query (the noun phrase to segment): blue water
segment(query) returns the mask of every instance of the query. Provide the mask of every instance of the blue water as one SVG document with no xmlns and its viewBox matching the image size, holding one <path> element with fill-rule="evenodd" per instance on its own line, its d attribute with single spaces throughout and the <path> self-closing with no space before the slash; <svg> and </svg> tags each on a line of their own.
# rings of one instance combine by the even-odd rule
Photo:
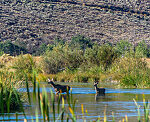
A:
<svg viewBox="0 0 150 122">
<path fill-rule="evenodd" d="M 124 93 L 139 94 L 150 94 L 150 89 L 112 89 L 106 88 L 106 94 L 109 93 Z M 94 89 L 92 88 L 72 88 L 72 94 L 95 94 L 96 93 Z M 50 93 L 51 91 L 55 93 L 54 89 L 52 88 L 46 87 L 48 88 L 40 88 L 40 91 L 45 90 Z M 27 92 L 27 89 L 25 88 L 21 88 L 17 90 L 20 92 Z M 29 92 L 33 92 L 33 88 L 29 88 Z"/>
<path fill-rule="evenodd" d="M 144 112 L 143 109 L 143 94 L 145 94 L 146 99 L 149 99 L 150 97 L 150 89 L 116 89 L 106 88 L 106 92 L 105 96 L 97 96 L 95 91 L 94 88 L 85 87 L 81 88 L 77 87 L 72 87 L 72 90 L 73 98 L 77 99 L 76 110 L 76 114 L 78 118 L 78 121 L 81 121 L 82 117 L 81 106 L 82 103 L 87 110 L 89 115 L 85 115 L 85 117 L 88 121 L 90 120 L 94 121 L 99 117 L 103 118 L 104 116 L 104 111 L 106 110 L 107 119 L 108 121 L 112 121 L 112 111 L 114 114 L 115 120 L 118 121 L 123 119 L 127 114 L 128 118 L 128 121 L 135 122 L 137 122 L 137 118 L 138 114 L 137 111 L 137 107 L 134 102 L 133 99 L 138 99 L 137 103 L 141 106 L 140 109 L 141 115 L 142 117 Z M 27 120 L 30 121 L 33 119 L 35 121 L 36 119 L 35 114 L 34 105 L 30 106 L 26 105 L 24 105 L 25 109 L 25 112 L 29 114 L 26 115 Z M 15 121 L 16 117 L 15 113 L 10 113 L 9 116 L 11 117 L 8 117 L 7 113 L 4 117 L 0 116 L 0 122 L 1 120 L 6 121 Z M 55 93 L 54 89 L 50 87 L 46 87 L 44 88 L 40 88 L 40 92 L 42 92 L 42 90 L 47 90 L 45 91 L 49 93 L 50 96 L 51 90 L 54 94 Z M 18 111 L 18 120 L 19 122 L 24 121 L 24 117 L 23 113 L 19 113 Z M 22 88 L 18 89 L 19 92 L 23 93 L 27 92 L 26 88 Z M 29 88 L 29 92 L 33 93 L 33 88 Z M 39 114 L 38 118 L 42 120 L 42 118 Z M 67 104 L 65 104 L 66 106 L 67 108 Z M 53 116 L 51 115 L 50 115 L 51 117 Z"/>
</svg>

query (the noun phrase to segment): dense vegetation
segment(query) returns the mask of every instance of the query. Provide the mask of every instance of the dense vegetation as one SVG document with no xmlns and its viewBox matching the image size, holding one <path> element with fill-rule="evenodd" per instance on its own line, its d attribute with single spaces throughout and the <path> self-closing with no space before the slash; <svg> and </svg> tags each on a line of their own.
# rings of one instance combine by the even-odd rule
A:
<svg viewBox="0 0 150 122">
<path fill-rule="evenodd" d="M 80 35 L 76 36 L 71 38 L 73 39 L 69 42 L 58 38 L 51 43 L 47 45 L 43 44 L 37 51 L 38 56 L 35 57 L 28 54 L 24 55 L 22 54 L 18 56 L 14 57 L 5 55 L 1 56 L 1 69 L 4 70 L 12 71 L 17 75 L 19 80 L 24 79 L 24 73 L 28 74 L 28 79 L 32 80 L 31 76 L 34 69 L 38 74 L 38 80 L 45 81 L 48 77 L 52 77 L 58 81 L 81 82 L 92 82 L 96 80 L 103 82 L 109 81 L 110 82 L 117 81 L 121 86 L 126 87 L 136 87 L 140 88 L 149 87 L 150 83 L 150 70 L 149 66 L 144 58 L 150 58 L 150 48 L 146 45 L 145 41 L 139 42 L 136 46 L 131 44 L 127 41 L 121 41 L 114 45 L 110 43 L 106 43 L 101 45 L 95 42 L 92 42 L 90 39 Z M 9 46 L 8 49 L 12 49 Z"/>
<path fill-rule="evenodd" d="M 18 111 L 22 110 L 23 102 L 21 96 L 21 95 L 17 90 L 17 88 L 21 87 L 20 86 L 19 81 L 14 80 L 17 78 L 15 78 L 16 76 L 12 73 L 5 71 L 7 72 L 3 71 L 0 71 L 0 102 L 1 100 L 0 105 L 0 114 L 3 114 L 4 112 L 8 113 L 18 110 Z"/>
<path fill-rule="evenodd" d="M 27 50 L 26 49 L 22 47 L 12 43 L 13 42 L 7 41 L 5 42 L 0 42 L 0 48 L 1 56 L 3 53 L 10 54 L 12 56 L 18 55 L 22 53 L 25 54 L 23 53 L 27 53 Z"/>
</svg>

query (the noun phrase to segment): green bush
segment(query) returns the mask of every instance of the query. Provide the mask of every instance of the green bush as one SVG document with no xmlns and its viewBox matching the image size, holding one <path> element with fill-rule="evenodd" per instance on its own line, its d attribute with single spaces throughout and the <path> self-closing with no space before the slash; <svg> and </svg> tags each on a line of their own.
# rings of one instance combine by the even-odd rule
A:
<svg viewBox="0 0 150 122">
<path fill-rule="evenodd" d="M 85 37 L 81 35 L 76 35 L 78 36 L 74 36 L 69 44 L 69 46 L 73 49 L 77 48 L 80 49 L 84 50 L 88 47 L 92 47 L 93 44 L 91 40 L 90 39 Z"/>
<path fill-rule="evenodd" d="M 133 58 L 129 57 L 127 58 L 121 58 L 114 63 L 116 64 L 113 64 L 113 68 L 112 68 L 113 70 L 112 71 L 114 75 L 117 75 L 118 79 L 116 80 L 119 80 L 122 86 L 131 87 L 144 87 L 149 84 L 150 78 L 150 70 L 147 66 L 147 63 L 144 61 L 138 58 Z"/>
<path fill-rule="evenodd" d="M 136 57 L 143 58 L 144 57 L 148 57 L 150 53 L 150 50 L 149 50 L 147 45 L 146 45 L 145 41 L 140 41 L 142 42 L 138 43 L 138 45 L 135 49 L 135 53 Z"/>
<path fill-rule="evenodd" d="M 116 49 L 116 50 L 120 56 L 124 56 L 131 55 L 133 52 L 133 45 L 127 41 L 123 41 L 123 40 L 119 42 L 118 42 L 115 47 Z"/>
<path fill-rule="evenodd" d="M 93 47 L 91 48 L 87 48 L 85 51 L 84 56 L 86 61 L 83 63 L 90 64 L 100 66 L 100 60 L 98 56 L 98 51 L 99 53 L 100 47 L 97 45 L 93 45 Z"/>
<path fill-rule="evenodd" d="M 105 70 L 110 67 L 113 62 L 118 58 L 118 54 L 117 51 L 111 46 L 106 44 L 101 46 L 100 47 L 99 51 L 97 55 L 99 59 L 100 63 L 104 68 L 104 70 Z"/>
<path fill-rule="evenodd" d="M 50 74 L 50 73 L 53 74 L 57 74 L 55 73 L 59 72 L 65 68 L 65 60 L 63 47 L 60 45 L 56 46 L 58 47 L 54 47 L 52 51 L 47 51 L 43 57 L 42 66 L 44 72 Z"/>
<path fill-rule="evenodd" d="M 93 65 L 93 66 L 97 65 L 95 66 L 103 67 L 105 71 L 110 65 L 111 67 L 111 65 L 115 60 L 118 56 L 118 54 L 116 50 L 111 46 L 107 44 L 103 44 L 105 45 L 97 46 L 99 45 L 95 45 L 91 48 L 87 48 L 85 51 L 85 55 L 84 53 L 85 59 L 86 61 L 84 63 Z"/>
<path fill-rule="evenodd" d="M 33 70 L 38 70 L 38 69 L 35 62 L 33 58 L 30 54 L 24 55 L 22 55 L 22 54 L 18 56 L 12 63 L 12 67 L 15 71 L 15 73 L 18 77 L 18 78 L 22 79 L 23 78 L 25 73 L 29 75 L 29 76 L 31 79 L 30 74 L 34 73 L 33 72 Z"/>
<path fill-rule="evenodd" d="M 0 102 L 1 100 L 0 105 L 0 113 L 8 112 L 6 113 L 8 113 L 12 111 L 19 110 L 20 110 L 22 106 L 22 102 L 20 96 L 20 95 L 15 89 L 9 88 L 5 86 L 2 86 L 1 84 L 0 89 Z"/>
<path fill-rule="evenodd" d="M 33 52 L 33 55 L 38 56 L 42 55 L 46 52 L 47 48 L 47 45 L 44 43 L 42 43 L 39 47 L 35 52 L 34 54 Z"/>
<path fill-rule="evenodd" d="M 18 55 L 22 53 L 27 53 L 27 50 L 25 48 L 21 47 L 19 47 L 19 46 L 14 44 L 9 41 L 5 41 L 7 42 L 0 42 L 0 51 L 6 53 L 6 54 L 10 54 L 11 56 Z"/>
<path fill-rule="evenodd" d="M 75 50 L 77 49 L 73 50 L 69 48 L 65 47 L 65 58 L 66 68 L 70 69 L 71 70 L 77 70 L 75 69 L 79 68 L 79 66 L 83 63 L 84 59 L 84 55 L 83 57 L 84 54 L 82 50 Z"/>
<path fill-rule="evenodd" d="M 59 46 L 54 47 L 52 51 L 47 51 L 45 55 L 43 57 L 43 63 L 42 61 L 43 71 L 46 73 L 50 73 L 55 74 L 66 69 L 74 70 L 74 69 L 78 68 L 83 61 L 83 51 L 79 50 L 72 50 L 67 46 L 57 45 Z"/>
<path fill-rule="evenodd" d="M 124 76 L 121 80 L 121 84 L 124 86 L 132 87 L 139 88 L 137 87 L 142 88 L 143 88 L 148 85 L 149 85 L 149 81 L 150 77 L 149 78 L 150 73 L 146 72 L 143 72 L 147 74 L 145 74 L 141 73 L 144 71 L 139 71 L 141 70 L 137 71 L 135 73 L 135 71 Z"/>
</svg>

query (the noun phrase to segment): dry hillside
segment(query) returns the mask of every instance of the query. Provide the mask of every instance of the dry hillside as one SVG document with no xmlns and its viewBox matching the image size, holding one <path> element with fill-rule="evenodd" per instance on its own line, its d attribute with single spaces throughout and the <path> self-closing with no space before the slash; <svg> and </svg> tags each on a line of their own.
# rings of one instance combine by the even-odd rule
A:
<svg viewBox="0 0 150 122">
<path fill-rule="evenodd" d="M 113 1 L 104 1 L 94 0 L 72 1 L 68 2 L 64 1 L 58 2 L 50 2 L 48 1 L 44 2 L 41 0 L 35 0 L 31 1 L 29 0 L 25 0 L 25 3 L 18 0 L 19 2 L 8 2 L 0 1 L 0 41 L 4 41 L 9 40 L 16 43 L 20 45 L 25 45 L 30 52 L 37 49 L 37 47 L 43 43 L 49 43 L 57 37 L 59 37 L 68 41 L 74 36 L 78 34 L 88 37 L 94 41 L 98 41 L 100 43 L 108 42 L 109 41 L 114 43 L 121 40 L 127 40 L 133 43 L 137 43 L 140 41 L 144 40 L 150 45 L 150 1 L 148 0 L 144 0 L 139 3 L 137 2 L 132 4 L 130 1 L 124 1 L 127 3 L 119 2 L 117 3 Z"/>
</svg>

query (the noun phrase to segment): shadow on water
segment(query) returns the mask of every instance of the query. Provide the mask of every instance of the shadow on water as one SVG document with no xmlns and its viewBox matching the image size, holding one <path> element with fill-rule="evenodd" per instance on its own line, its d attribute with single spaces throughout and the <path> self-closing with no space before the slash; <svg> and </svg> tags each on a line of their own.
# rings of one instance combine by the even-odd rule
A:
<svg viewBox="0 0 150 122">
<path fill-rule="evenodd" d="M 76 114 L 78 118 L 82 118 L 81 105 L 82 104 L 83 104 L 85 109 L 87 109 L 88 113 L 88 115 L 85 115 L 86 119 L 89 120 L 94 120 L 99 117 L 104 117 L 104 112 L 106 109 L 106 113 L 108 121 L 111 121 L 112 119 L 112 112 L 114 112 L 114 116 L 116 121 L 120 120 L 126 116 L 127 114 L 129 121 L 132 120 L 132 122 L 137 121 L 137 116 L 138 116 L 137 112 L 137 108 L 133 100 L 134 97 L 138 102 L 139 105 L 143 106 L 143 96 L 141 95 L 145 94 L 145 98 L 148 99 L 149 99 L 150 95 L 150 89 L 116 89 L 106 88 L 106 94 L 104 95 L 97 95 L 94 89 L 95 88 L 85 87 L 77 87 L 72 86 L 72 94 L 74 99 L 77 99 L 76 110 Z M 31 107 L 35 108 L 32 106 L 30 107 L 26 107 L 27 118 L 28 120 L 32 119 L 32 116 L 35 117 L 31 110 Z M 51 89 L 54 93 L 55 93 L 54 89 L 47 85 L 46 90 L 50 96 Z M 27 92 L 25 88 L 21 88 L 20 87 L 19 92 L 23 93 Z M 22 120 L 23 116 L 22 112 L 18 114 L 18 119 Z M 15 117 L 13 113 L 9 115 L 11 116 L 11 120 L 15 119 Z M 32 87 L 28 90 L 32 93 L 33 92 L 33 88 Z M 56 105 L 57 103 L 57 99 L 59 98 L 55 95 Z M 143 115 L 143 109 L 141 109 L 141 115 Z M 64 92 L 63 96 L 65 97 L 66 95 Z M 8 119 L 7 115 L 5 119 L 8 120 Z M 40 91 L 42 91 L 42 88 L 40 88 Z M 0 120 L 2 119 L 0 116 Z"/>
</svg>

